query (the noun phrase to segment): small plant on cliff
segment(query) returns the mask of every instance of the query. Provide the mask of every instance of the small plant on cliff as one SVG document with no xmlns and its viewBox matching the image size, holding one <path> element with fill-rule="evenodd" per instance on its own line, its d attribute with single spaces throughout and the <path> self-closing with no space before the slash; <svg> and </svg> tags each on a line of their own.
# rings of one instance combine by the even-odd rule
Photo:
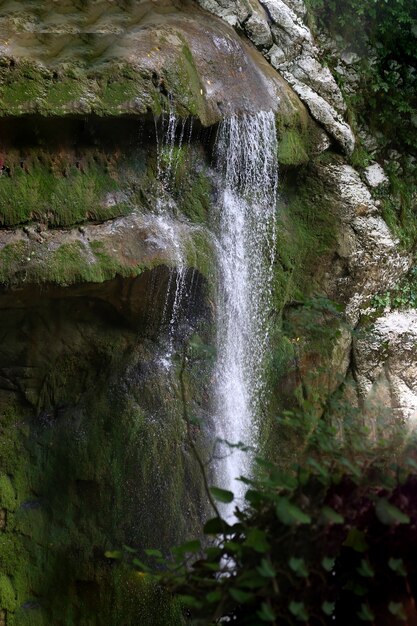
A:
<svg viewBox="0 0 417 626">
<path fill-rule="evenodd" d="M 417 267 L 414 266 L 400 284 L 394 289 L 374 296 L 371 302 L 371 306 L 376 309 L 383 309 L 387 308 L 392 309 L 417 308 Z"/>
</svg>

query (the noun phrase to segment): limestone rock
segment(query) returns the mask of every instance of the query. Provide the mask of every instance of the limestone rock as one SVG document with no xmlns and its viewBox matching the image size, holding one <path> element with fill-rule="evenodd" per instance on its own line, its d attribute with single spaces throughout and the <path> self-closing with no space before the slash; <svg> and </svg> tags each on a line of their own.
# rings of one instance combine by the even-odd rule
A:
<svg viewBox="0 0 417 626">
<path fill-rule="evenodd" d="M 377 211 L 371 195 L 367 187 L 363 184 L 357 171 L 352 167 L 346 164 L 332 165 L 326 168 L 326 174 L 330 183 L 339 191 L 345 210 L 344 218 L 353 218 L 359 215 L 367 214 Z"/>
<path fill-rule="evenodd" d="M 101 224 L 87 224 L 81 229 L 50 229 L 35 238 L 32 233 L 32 229 L 0 230 L 0 259 L 3 263 L 2 252 L 7 259 L 7 253 L 13 256 L 14 262 L 7 265 L 7 284 L 15 286 L 44 283 L 66 285 L 85 282 L 100 283 L 116 276 L 137 276 L 145 269 L 162 265 L 175 267 L 178 262 L 178 241 L 183 242 L 184 250 L 192 250 L 192 256 L 187 261 L 191 267 L 200 268 L 199 258 L 193 243 L 193 228 L 184 223 L 160 219 L 156 216 L 149 215 L 141 216 L 136 213 L 132 213 L 127 216 L 108 221 Z"/>
<path fill-rule="evenodd" d="M 368 189 L 354 169 L 346 164 L 341 163 L 318 167 L 317 175 L 325 182 L 327 189 L 327 200 L 334 209 L 334 214 L 339 224 L 338 229 L 336 254 L 337 258 L 332 260 L 322 287 L 329 297 L 345 303 L 347 320 L 354 326 L 359 322 L 361 307 L 371 295 L 393 288 L 409 269 L 411 262 L 410 256 L 399 251 L 397 242 L 392 235 L 374 203 Z"/>
<path fill-rule="evenodd" d="M 245 30 L 252 42 L 259 48 L 269 49 L 273 45 L 273 40 L 267 13 L 263 7 L 259 4 L 257 0 L 248 0 L 251 8 L 251 14 L 245 22 Z"/>
<path fill-rule="evenodd" d="M 417 311 L 413 309 L 401 311 L 391 311 L 378 318 L 368 331 L 363 330 L 354 343 L 355 365 L 355 374 L 360 395 L 364 402 L 373 403 L 377 409 L 378 405 L 390 409 L 391 416 L 404 420 L 412 427 L 417 427 Z"/>
<path fill-rule="evenodd" d="M 319 57 L 319 51 L 315 44 L 311 31 L 303 21 L 306 13 L 304 3 L 300 0 L 264 0 L 260 3 L 256 0 L 249 0 L 246 4 L 250 9 L 250 13 L 242 20 L 245 13 L 242 9 L 243 0 L 236 3 L 229 0 L 198 0 L 200 5 L 236 26 L 243 28 L 250 39 L 259 47 L 265 50 L 265 54 L 274 68 L 278 70 L 289 83 L 309 109 L 311 114 L 342 147 L 347 154 L 352 153 L 355 143 L 353 132 L 342 116 L 347 109 L 342 94 L 329 69 L 321 64 Z"/>
<path fill-rule="evenodd" d="M 376 188 L 389 183 L 388 177 L 386 175 L 382 167 L 378 163 L 374 163 L 365 169 L 364 174 L 368 186 L 372 188 Z"/>
<path fill-rule="evenodd" d="M 286 3 L 288 7 L 296 13 L 299 17 L 304 18 L 307 12 L 307 10 L 303 0 L 286 0 Z"/>
<path fill-rule="evenodd" d="M 202 0 L 200 5 L 221 17 L 223 21 L 204 12 L 196 5 L 186 6 L 168 0 L 160 4 L 138 3 L 131 12 L 120 12 L 124 28 L 119 34 L 107 34 L 109 46 L 103 48 L 101 35 L 91 40 L 89 55 L 95 60 L 86 65 L 83 20 L 84 12 L 78 12 L 68 42 L 72 52 L 69 58 L 67 48 L 61 46 L 62 33 L 50 32 L 47 41 L 11 27 L 7 55 L 0 65 L 0 114 L 11 116 L 34 114 L 62 116 L 78 114 L 115 115 L 142 115 L 152 112 L 157 115 L 168 106 L 167 97 L 180 115 L 198 117 L 205 127 L 219 122 L 224 116 L 239 112 L 255 112 L 261 110 L 280 110 L 281 115 L 294 112 L 294 95 L 286 82 L 269 65 L 258 51 L 230 28 L 244 22 L 258 45 L 269 47 L 272 42 L 266 12 L 255 0 L 236 2 Z M 101 34 L 104 27 L 100 19 L 93 28 Z M 58 6 L 55 21 L 63 19 Z M 28 81 L 30 75 L 30 89 L 22 88 Z M 93 19 L 86 8 L 86 19 Z M 49 50 L 57 48 L 55 56 Z"/>
<path fill-rule="evenodd" d="M 311 54 L 305 53 L 286 71 L 290 71 L 295 78 L 308 85 L 312 88 L 337 110 L 344 112 L 347 108 L 339 88 L 335 88 L 335 81 L 328 67 L 323 67 L 319 62 L 317 58 Z"/>
<path fill-rule="evenodd" d="M 355 145 L 355 139 L 352 131 L 350 127 L 330 104 L 320 95 L 316 92 L 308 85 L 298 80 L 289 71 L 281 70 L 282 75 L 289 83 L 300 98 L 307 106 L 311 114 L 342 147 L 348 154 L 352 153 Z M 279 63 L 278 69 L 282 68 Z"/>
<path fill-rule="evenodd" d="M 239 21 L 243 21 L 249 18 L 250 12 L 247 5 L 241 0 L 237 0 L 232 3 L 227 0 L 198 0 L 200 6 L 227 22 L 229 25 L 234 26 L 238 25 Z"/>
</svg>

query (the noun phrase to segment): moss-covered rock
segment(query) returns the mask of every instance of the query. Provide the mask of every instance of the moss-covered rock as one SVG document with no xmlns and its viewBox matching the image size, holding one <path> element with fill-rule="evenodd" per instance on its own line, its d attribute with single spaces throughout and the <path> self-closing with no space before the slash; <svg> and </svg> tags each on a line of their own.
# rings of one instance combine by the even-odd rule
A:
<svg viewBox="0 0 417 626">
<path fill-rule="evenodd" d="M 0 474 L 0 507 L 12 511 L 14 510 L 16 503 L 16 496 L 11 482 L 9 477 L 5 474 Z"/>
<path fill-rule="evenodd" d="M 9 34 L 0 62 L 0 114 L 4 116 L 20 116 L 28 113 L 50 116 L 97 114 L 117 116 L 123 114 L 143 115 L 149 113 L 158 114 L 169 106 L 182 116 L 195 116 L 206 126 L 218 122 L 224 115 L 242 111 L 275 110 L 279 107 L 281 116 L 292 115 L 294 106 L 303 108 L 285 81 L 276 74 L 257 51 L 244 41 L 225 23 L 205 13 L 190 3 L 165 2 L 162 10 L 152 5 L 136 7 L 118 5 L 114 18 L 124 21 L 122 30 L 105 29 L 90 35 L 85 34 L 86 21 L 91 24 L 100 12 L 97 7 L 86 6 L 82 12 L 68 6 L 64 16 L 54 2 L 50 9 L 52 14 L 42 18 L 48 21 L 55 18 L 56 26 L 45 35 L 39 18 L 44 9 L 32 5 L 22 17 L 16 12 L 13 19 L 6 22 L 6 30 Z M 62 32 L 58 22 L 68 20 L 74 18 L 70 32 Z M 115 13 L 113 5 L 109 11 Z"/>
<path fill-rule="evenodd" d="M 2 505 L 8 508 L 7 531 L 0 533 L 1 608 L 8 610 L 8 623 L 16 625 L 63 623 L 67 624 L 136 623 L 179 626 L 182 620 L 179 607 L 132 571 L 105 557 L 104 552 L 127 545 L 138 550 L 138 557 L 144 558 L 143 549 L 151 546 L 166 549 L 173 543 L 195 532 L 206 508 L 199 470 L 192 453 L 183 414 L 178 375 L 180 359 L 167 370 L 162 359 L 166 345 L 169 322 L 163 315 L 169 277 L 168 268 L 147 272 L 129 282 L 117 280 L 94 286 L 67 288 L 45 287 L 41 294 L 35 287 L 20 290 L 12 305 L 7 294 L 0 297 L 0 324 L 8 338 L 3 341 L 0 368 L 0 466 Z M 192 281 L 196 301 L 187 306 L 187 325 L 177 338 L 174 346 L 179 355 L 196 332 L 206 344 L 210 342 L 210 317 L 204 302 L 204 280 L 189 273 L 186 282 Z M 192 351 L 185 381 L 191 414 L 204 420 L 207 394 L 205 387 L 211 375 L 211 362 L 204 351 Z M 193 430 L 194 442 L 202 448 L 203 431 Z M 159 520 L 157 537 L 154 520 Z"/>
</svg>

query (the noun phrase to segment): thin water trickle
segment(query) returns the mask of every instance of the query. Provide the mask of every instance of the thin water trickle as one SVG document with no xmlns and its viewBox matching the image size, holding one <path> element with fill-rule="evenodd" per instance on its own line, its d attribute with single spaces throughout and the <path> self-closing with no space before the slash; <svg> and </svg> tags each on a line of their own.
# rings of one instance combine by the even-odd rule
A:
<svg viewBox="0 0 417 626">
<path fill-rule="evenodd" d="M 157 140 L 157 173 L 158 191 L 156 204 L 157 214 L 156 225 L 158 229 L 160 238 L 172 252 L 173 259 L 173 266 L 170 270 L 165 304 L 162 319 L 162 325 L 168 327 L 168 334 L 165 348 L 160 360 L 162 365 L 168 370 L 171 366 L 174 349 L 174 341 L 181 311 L 181 306 L 185 291 L 186 261 L 180 226 L 174 218 L 177 212 L 177 208 L 171 192 L 172 184 L 175 176 L 178 160 L 175 150 L 176 146 L 176 139 L 180 121 L 175 112 L 174 107 L 170 104 L 168 113 L 162 115 L 162 138 L 159 140 L 159 130 L 157 121 L 155 121 L 155 128 Z M 186 120 L 181 120 L 178 149 L 180 150 L 184 139 Z M 191 140 L 192 125 L 190 131 Z"/>
<path fill-rule="evenodd" d="M 272 284 L 275 241 L 275 220 L 278 174 L 275 118 L 273 112 L 261 112 L 254 115 L 236 115 L 224 121 L 220 126 L 216 145 L 218 177 L 220 190 L 218 206 L 218 250 L 220 277 L 217 306 L 217 341 L 218 357 L 215 379 L 215 429 L 218 440 L 254 447 L 258 440 L 260 402 L 265 391 L 264 366 L 268 343 L 269 319 L 272 303 Z M 242 499 L 244 485 L 235 479 L 250 472 L 251 459 L 248 454 L 221 443 L 218 451 L 220 458 L 216 463 L 217 481 L 224 488 L 229 489 Z"/>
</svg>

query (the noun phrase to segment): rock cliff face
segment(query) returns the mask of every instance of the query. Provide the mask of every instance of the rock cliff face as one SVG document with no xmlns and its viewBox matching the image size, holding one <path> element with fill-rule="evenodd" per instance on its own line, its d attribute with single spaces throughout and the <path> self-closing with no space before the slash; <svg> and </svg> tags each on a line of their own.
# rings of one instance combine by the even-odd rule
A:
<svg viewBox="0 0 417 626">
<path fill-rule="evenodd" d="M 123 546 L 165 548 L 195 531 L 206 512 L 206 498 L 190 443 L 194 443 L 206 460 L 214 356 L 216 267 L 215 246 L 210 230 L 217 193 L 213 148 L 218 124 L 227 115 L 274 110 L 277 124 L 280 176 L 273 292 L 275 305 L 268 372 L 272 396 L 262 432 L 266 448 L 275 454 L 281 439 L 270 416 L 305 400 L 313 401 L 318 415 L 329 418 L 329 399 L 341 396 L 367 418 L 375 435 L 388 419 L 416 420 L 414 311 L 369 313 L 373 296 L 396 288 L 412 263 L 381 217 L 375 171 L 362 178 L 349 162 L 355 139 L 345 117 L 346 104 L 306 24 L 306 11 L 302 0 L 162 0 L 116 3 L 102 0 L 77 8 L 70 0 L 60 3 L 32 2 L 25 12 L 12 1 L 1 5 L 0 76 L 0 429 L 0 615 L 10 624 L 181 624 L 179 609 L 128 570 L 103 556 L 105 551 Z M 193 420 L 191 426 L 184 421 L 184 404 Z M 169 344 L 171 365 L 165 364 Z"/>
<path fill-rule="evenodd" d="M 304 22 L 306 11 L 303 2 L 284 2 L 284 0 L 265 0 L 261 2 L 257 0 L 239 0 L 235 2 L 216 2 L 216 0 L 198 0 L 201 5 L 230 23 L 243 29 L 256 46 L 263 50 L 265 56 L 288 82 L 306 105 L 312 115 L 344 149 L 348 154 L 353 151 L 355 141 L 352 131 L 341 115 L 347 110 L 343 97 L 329 69 L 321 64 L 319 58 L 319 51 L 314 42 L 312 34 Z"/>
</svg>

